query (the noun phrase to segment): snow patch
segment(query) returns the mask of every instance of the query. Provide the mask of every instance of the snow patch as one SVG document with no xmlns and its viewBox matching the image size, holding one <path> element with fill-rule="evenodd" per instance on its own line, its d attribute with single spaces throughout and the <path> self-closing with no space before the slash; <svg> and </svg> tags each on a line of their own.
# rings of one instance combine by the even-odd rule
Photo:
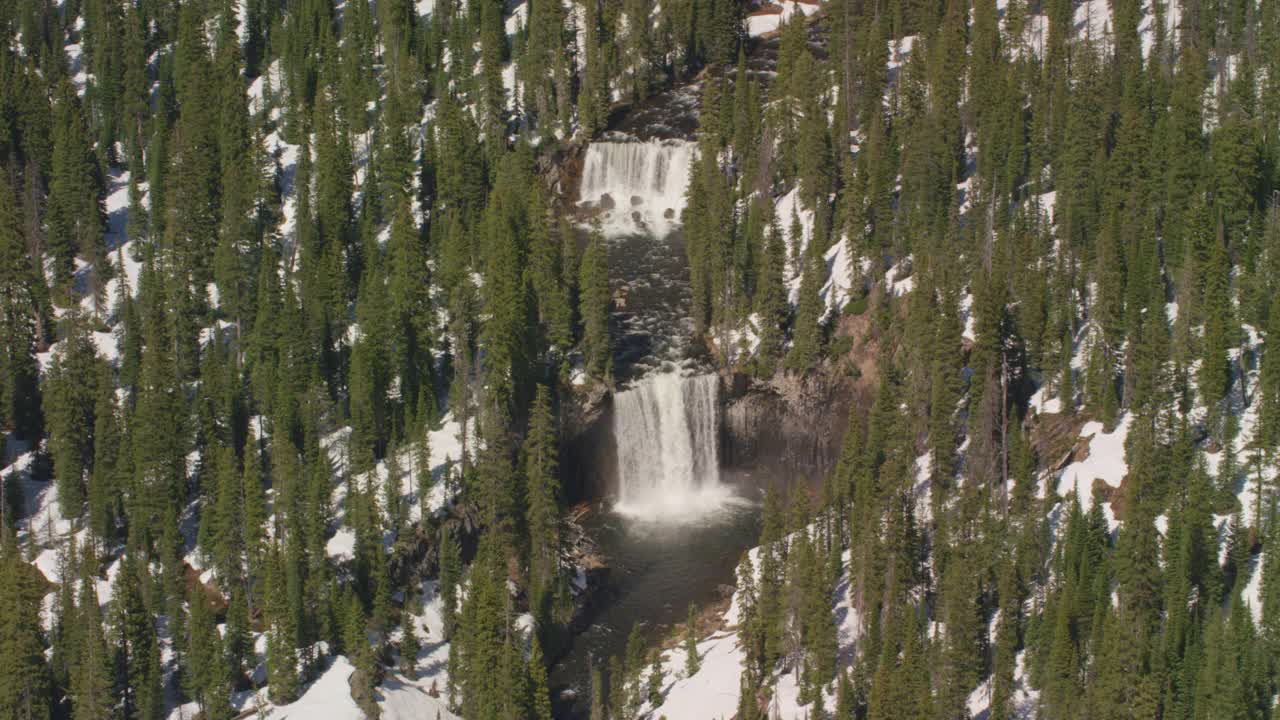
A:
<svg viewBox="0 0 1280 720">
<path fill-rule="evenodd" d="M 797 13 L 807 16 L 811 15 L 818 11 L 819 5 L 813 2 L 799 2 L 792 0 L 782 0 L 784 1 L 767 6 L 762 10 L 747 16 L 746 20 L 747 32 L 750 37 L 757 37 L 778 31 L 783 23 L 789 20 Z"/>
<path fill-rule="evenodd" d="M 739 596 L 736 592 L 723 619 L 726 629 L 717 632 L 697 643 L 700 663 L 698 672 L 690 676 L 684 672 L 686 654 L 682 646 L 668 651 L 663 664 L 665 677 L 674 679 L 667 688 L 662 703 L 650 713 L 652 717 L 665 717 L 669 720 L 703 720 L 710 718 L 734 716 L 737 706 L 742 666 L 746 656 L 739 643 L 739 634 L 735 626 L 739 618 Z M 861 633 L 861 619 L 849 600 L 850 577 L 846 568 L 833 593 L 832 611 L 835 615 L 839 652 L 842 657 L 852 656 Z M 800 720 L 811 716 L 813 707 L 800 705 L 797 673 L 790 673 L 776 678 L 770 716 L 779 720 Z M 834 683 L 824 690 L 823 706 L 827 708 L 834 708 Z M 748 551 L 758 572 L 760 547 Z M 842 557 L 842 567 L 848 568 L 851 555 L 847 550 Z"/>
<path fill-rule="evenodd" d="M 365 716 L 351 697 L 350 678 L 356 669 L 345 656 L 336 656 L 326 670 L 307 689 L 299 699 L 292 703 L 273 708 L 267 716 L 270 720 L 311 720 L 318 717 L 327 720 L 362 720 Z"/>
<path fill-rule="evenodd" d="M 1133 417 L 1126 414 L 1111 432 L 1105 432 L 1102 423 L 1095 421 L 1088 422 L 1080 430 L 1079 437 L 1089 439 L 1089 457 L 1072 463 L 1060 473 L 1057 489 L 1059 495 L 1067 497 L 1074 493 L 1078 497 L 1083 511 L 1088 512 L 1092 504 L 1094 479 L 1099 479 L 1112 488 L 1119 487 L 1128 471 L 1125 455 L 1125 442 Z"/>
</svg>

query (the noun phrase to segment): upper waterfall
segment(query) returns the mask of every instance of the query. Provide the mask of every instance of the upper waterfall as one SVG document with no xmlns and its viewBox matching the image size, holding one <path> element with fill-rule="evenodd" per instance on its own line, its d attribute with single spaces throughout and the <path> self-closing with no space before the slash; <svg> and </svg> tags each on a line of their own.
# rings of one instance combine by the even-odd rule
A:
<svg viewBox="0 0 1280 720">
<path fill-rule="evenodd" d="M 719 476 L 719 380 L 714 374 L 683 377 L 673 371 L 650 376 L 630 389 L 615 396 L 613 427 L 617 452 L 619 487 L 617 510 L 621 513 L 655 519 L 684 515 L 720 504 L 726 493 Z"/>
<path fill-rule="evenodd" d="M 605 140 L 590 143 L 586 151 L 579 193 L 579 203 L 588 207 L 601 209 L 603 222 L 610 233 L 645 231 L 660 235 L 666 234 L 679 220 L 684 207 L 692 161 L 697 154 L 695 143 L 681 140 L 656 140 L 644 141 Z"/>
</svg>

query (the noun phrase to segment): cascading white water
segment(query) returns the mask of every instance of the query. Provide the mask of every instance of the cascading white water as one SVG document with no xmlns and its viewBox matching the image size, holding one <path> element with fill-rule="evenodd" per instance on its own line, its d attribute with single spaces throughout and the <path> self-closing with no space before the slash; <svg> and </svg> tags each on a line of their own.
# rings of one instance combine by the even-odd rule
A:
<svg viewBox="0 0 1280 720">
<path fill-rule="evenodd" d="M 696 154 L 696 144 L 680 140 L 622 141 L 606 140 L 591 143 L 587 148 L 579 193 L 579 203 L 593 207 L 604 208 L 604 225 L 613 232 L 644 229 L 661 234 L 679 221 L 685 202 L 691 166 Z"/>
<path fill-rule="evenodd" d="M 649 376 L 631 389 L 615 395 L 613 425 L 619 472 L 619 497 L 616 509 L 623 514 L 659 519 L 691 514 L 720 504 L 726 494 L 719 477 L 719 382 L 715 374 L 682 377 L 677 373 L 669 372 Z"/>
</svg>

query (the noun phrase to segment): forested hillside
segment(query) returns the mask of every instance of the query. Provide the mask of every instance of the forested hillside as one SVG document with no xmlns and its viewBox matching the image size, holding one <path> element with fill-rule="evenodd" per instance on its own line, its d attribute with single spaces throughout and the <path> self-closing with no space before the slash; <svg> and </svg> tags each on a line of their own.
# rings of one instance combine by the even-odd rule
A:
<svg viewBox="0 0 1280 720">
<path fill-rule="evenodd" d="M 610 498 L 566 481 L 570 420 L 591 416 L 642 371 L 626 347 L 634 264 L 620 264 L 617 220 L 679 233 L 681 362 L 721 376 L 701 396 L 819 386 L 850 407 L 838 463 L 821 477 L 763 477 L 760 546 L 742 555 L 732 599 L 673 628 L 636 628 L 619 658 L 594 658 L 585 703 L 590 718 L 1267 719 L 1276 716 L 1280 679 L 1280 4 L 1272 0 L 424 0 L 0 0 L 0 596 L 0 720 L 576 717 L 571 693 L 549 681 L 594 603 L 580 501 L 604 514 Z M 688 178 L 680 209 L 644 217 L 641 197 L 578 198 L 593 142 L 634 142 L 650 134 L 689 144 L 659 156 L 661 179 Z"/>
</svg>

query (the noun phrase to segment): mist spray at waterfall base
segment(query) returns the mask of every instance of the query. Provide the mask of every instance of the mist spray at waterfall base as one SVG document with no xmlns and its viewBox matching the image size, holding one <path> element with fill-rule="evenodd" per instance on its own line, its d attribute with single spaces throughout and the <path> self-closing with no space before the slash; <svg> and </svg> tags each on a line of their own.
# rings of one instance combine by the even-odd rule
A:
<svg viewBox="0 0 1280 720">
<path fill-rule="evenodd" d="M 634 519 L 663 522 L 685 520 L 702 516 L 724 506 L 734 495 L 720 479 L 719 456 L 720 403 L 718 378 L 712 374 L 683 377 L 674 372 L 663 372 L 646 378 L 614 398 L 613 429 L 617 452 L 619 487 L 615 512 Z"/>
</svg>

